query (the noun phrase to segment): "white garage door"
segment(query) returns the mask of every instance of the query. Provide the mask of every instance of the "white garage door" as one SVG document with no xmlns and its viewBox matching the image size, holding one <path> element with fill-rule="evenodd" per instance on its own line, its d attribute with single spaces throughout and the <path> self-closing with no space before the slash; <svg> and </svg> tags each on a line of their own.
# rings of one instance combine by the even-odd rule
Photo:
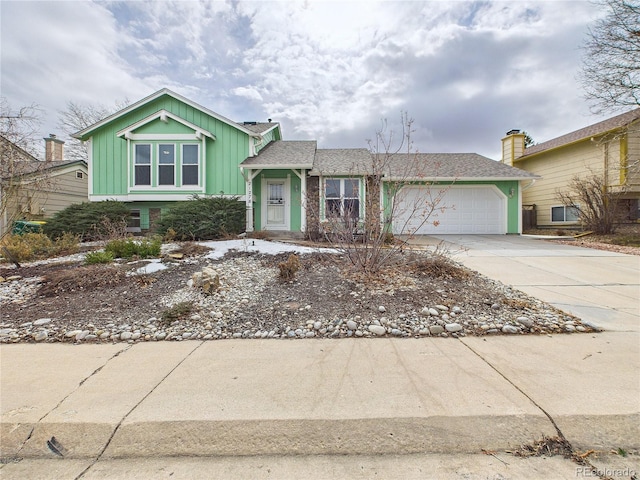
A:
<svg viewBox="0 0 640 480">
<path fill-rule="evenodd" d="M 393 232 L 399 234 L 506 234 L 506 198 L 496 187 L 487 185 L 470 187 L 455 186 L 446 191 L 442 200 L 431 216 L 424 222 L 426 202 L 438 195 L 437 187 L 432 187 L 431 195 L 426 187 L 406 187 L 402 189 L 397 198 L 398 206 L 394 213 Z"/>
</svg>

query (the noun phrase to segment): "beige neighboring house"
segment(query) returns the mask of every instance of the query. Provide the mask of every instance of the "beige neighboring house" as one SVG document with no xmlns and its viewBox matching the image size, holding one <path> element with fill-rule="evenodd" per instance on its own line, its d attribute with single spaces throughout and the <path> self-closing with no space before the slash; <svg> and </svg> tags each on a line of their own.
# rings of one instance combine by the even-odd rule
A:
<svg viewBox="0 0 640 480">
<path fill-rule="evenodd" d="M 523 189 L 523 210 L 534 208 L 538 227 L 571 227 L 579 224 L 575 209 L 563 206 L 557 196 L 557 191 L 567 191 L 570 180 L 576 175 L 587 176 L 591 174 L 604 175 L 604 183 L 611 192 L 618 192 L 621 204 L 619 211 L 621 221 L 637 221 L 639 217 L 640 181 L 640 108 L 634 110 L 539 144 L 525 148 L 525 134 L 516 129 L 508 132 L 502 140 L 502 162 L 543 177 Z"/>
<path fill-rule="evenodd" d="M 14 220 L 45 220 L 72 204 L 88 201 L 88 173 L 86 161 L 64 161 L 63 142 L 52 135 L 45 139 L 45 161 L 40 160 L 5 138 L 0 136 L 0 142 L 2 166 L 0 178 L 0 197 L 2 201 L 2 209 L 0 217 L 0 236 L 11 230 Z"/>
</svg>

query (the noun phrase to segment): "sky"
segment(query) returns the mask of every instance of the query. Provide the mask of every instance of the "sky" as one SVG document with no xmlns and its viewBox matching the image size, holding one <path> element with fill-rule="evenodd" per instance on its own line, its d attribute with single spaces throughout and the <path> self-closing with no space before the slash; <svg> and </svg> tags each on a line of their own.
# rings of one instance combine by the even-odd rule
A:
<svg viewBox="0 0 640 480">
<path fill-rule="evenodd" d="M 42 137 L 54 132 L 62 137 L 57 118 L 69 101 L 112 108 L 124 100 L 135 102 L 165 87 L 233 121 L 280 121 L 284 140 L 317 140 L 319 148 L 365 148 L 385 124 L 397 147 L 401 136 L 403 111 L 412 119 L 411 150 L 422 152 L 475 152 L 499 161 L 501 138 L 512 128 L 524 130 L 539 143 L 607 118 L 592 114 L 578 79 L 587 28 L 605 12 L 589 1 L 380 1 L 255 1 L 102 1 L 0 1 L 0 93 L 14 109 L 35 103 L 42 108 Z"/>
</svg>

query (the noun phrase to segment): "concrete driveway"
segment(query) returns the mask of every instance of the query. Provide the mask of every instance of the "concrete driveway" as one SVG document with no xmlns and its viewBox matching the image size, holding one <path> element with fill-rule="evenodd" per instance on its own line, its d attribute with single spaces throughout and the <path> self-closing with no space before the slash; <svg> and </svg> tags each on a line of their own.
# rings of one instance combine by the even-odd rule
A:
<svg viewBox="0 0 640 480">
<path fill-rule="evenodd" d="M 458 261 L 488 277 L 513 286 L 526 293 L 549 303 L 590 323 L 607 331 L 640 332 L 640 256 L 629 255 L 575 246 L 568 242 L 564 244 L 553 243 L 535 237 L 499 235 L 443 235 L 420 238 L 411 242 L 421 244 L 436 244 L 441 241 L 446 242 Z"/>
</svg>

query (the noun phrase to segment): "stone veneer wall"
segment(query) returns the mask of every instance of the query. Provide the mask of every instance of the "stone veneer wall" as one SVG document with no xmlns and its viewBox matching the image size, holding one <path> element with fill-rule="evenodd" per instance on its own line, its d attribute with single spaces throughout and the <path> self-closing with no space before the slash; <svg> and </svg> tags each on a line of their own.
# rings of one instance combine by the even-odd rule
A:
<svg viewBox="0 0 640 480">
<path fill-rule="evenodd" d="M 319 190 L 319 177 L 315 176 L 307 177 L 307 195 L 306 202 L 307 206 L 306 213 L 306 219 L 307 225 L 305 235 L 307 239 L 315 240 L 319 238 L 320 234 L 320 212 L 319 197 L 320 199 Z"/>
</svg>

